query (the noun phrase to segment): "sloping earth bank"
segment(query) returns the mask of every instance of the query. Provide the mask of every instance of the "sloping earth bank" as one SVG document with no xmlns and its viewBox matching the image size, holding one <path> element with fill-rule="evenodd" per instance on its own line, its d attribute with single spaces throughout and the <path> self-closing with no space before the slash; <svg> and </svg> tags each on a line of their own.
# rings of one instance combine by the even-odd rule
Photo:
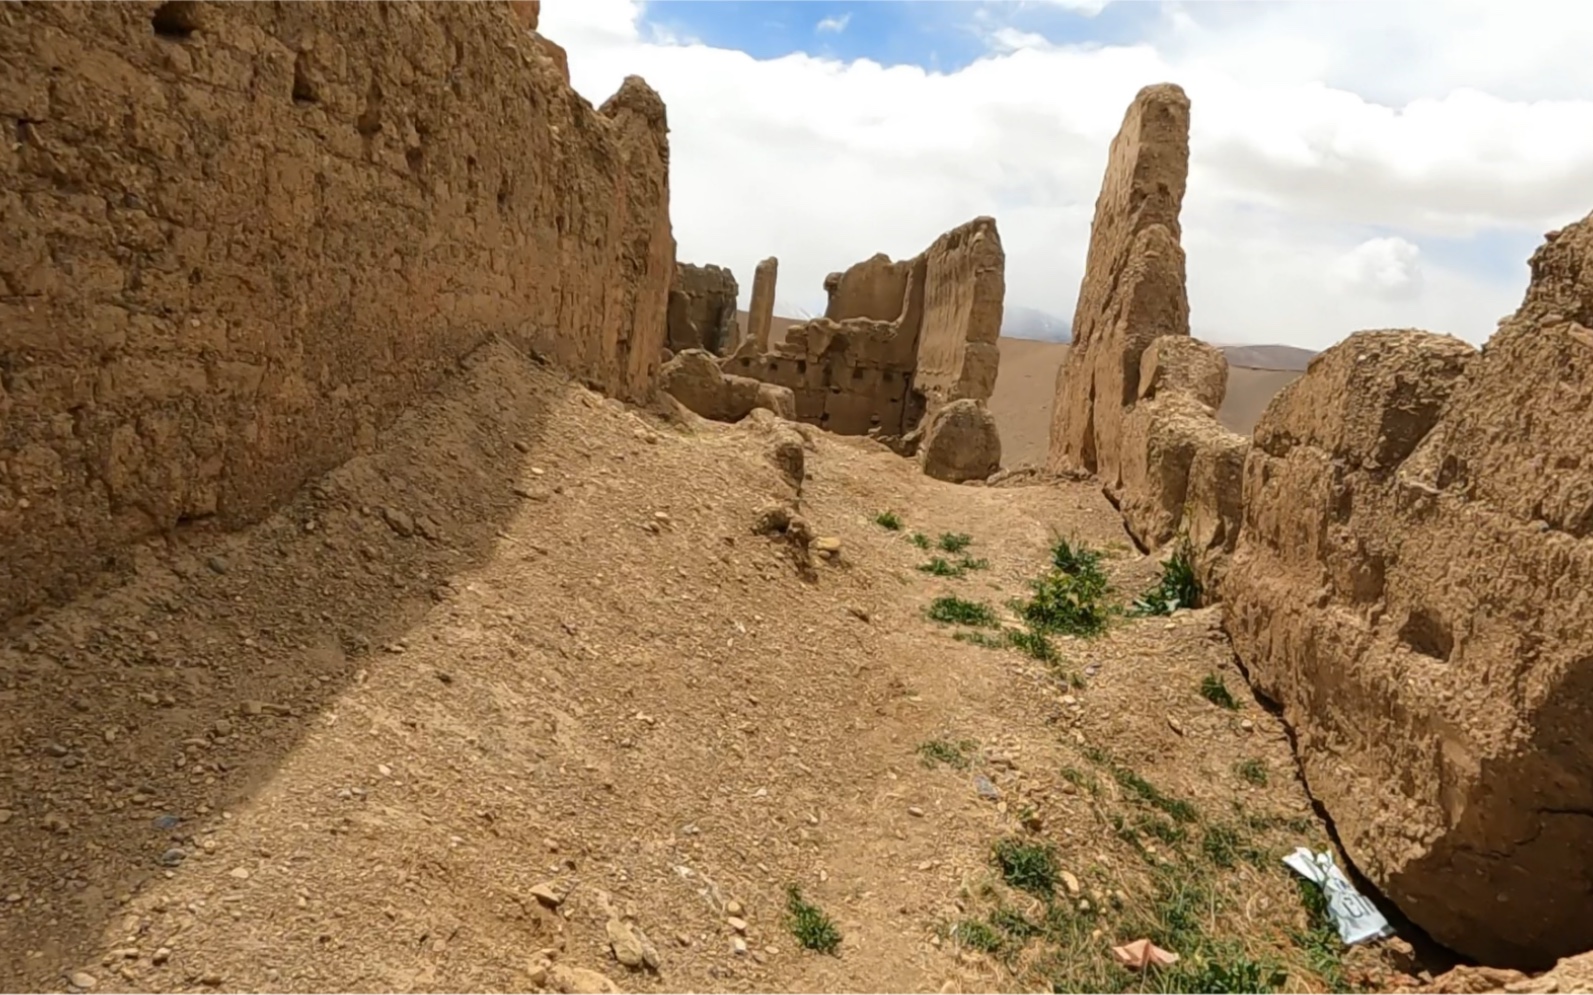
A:
<svg viewBox="0 0 1593 995">
<path fill-rule="evenodd" d="M 14 989 L 508 990 L 581 984 L 563 968 L 593 969 L 634 990 L 869 990 L 1322 988 L 1389 983 L 1386 950 L 1347 964 L 1277 857 L 1300 844 L 1326 846 L 1278 722 L 1248 698 L 1212 611 L 1117 622 L 1098 640 L 1056 639 L 1057 662 L 958 640 L 925 612 L 943 594 L 1004 607 L 1046 569 L 1059 535 L 1102 549 L 1112 584 L 1128 598 L 1154 581 L 1158 566 L 1124 544 L 1117 516 L 1090 482 L 978 488 L 937 483 L 873 442 L 811 433 L 801 511 L 819 535 L 839 537 L 842 551 L 803 580 L 784 540 L 753 534 L 760 507 L 790 495 L 759 431 L 627 410 L 496 343 L 473 355 L 438 397 L 406 415 L 379 451 L 338 468 L 261 526 L 236 535 L 179 534 L 143 549 L 136 578 L 62 610 L 13 624 L 0 651 L 0 749 L 0 987 Z M 788 885 L 831 917 L 843 938 L 836 957 L 801 949 L 787 925 Z M 1146 980 L 1111 967 L 1110 945 L 1147 935 L 1185 955 L 1178 969 Z M 658 971 L 616 964 L 605 925 L 612 916 L 656 947 Z M 912 535 L 972 537 L 957 556 L 919 549 Z M 958 578 L 917 570 L 933 554 L 976 561 Z M 899 531 L 875 523 L 886 509 L 905 520 Z"/>
</svg>

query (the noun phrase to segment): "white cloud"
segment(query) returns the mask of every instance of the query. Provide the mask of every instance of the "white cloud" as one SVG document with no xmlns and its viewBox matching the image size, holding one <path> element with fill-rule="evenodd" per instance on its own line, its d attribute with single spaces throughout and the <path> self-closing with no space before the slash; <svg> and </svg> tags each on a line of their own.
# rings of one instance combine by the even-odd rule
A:
<svg viewBox="0 0 1593 995">
<path fill-rule="evenodd" d="M 1419 247 L 1399 236 L 1368 239 L 1337 259 L 1332 271 L 1344 291 L 1357 294 L 1368 293 L 1387 300 L 1410 300 L 1420 293 L 1423 280 Z"/>
<path fill-rule="evenodd" d="M 568 49 L 576 88 L 599 102 L 629 73 L 640 73 L 665 97 L 671 126 L 673 218 L 682 260 L 730 265 L 748 294 L 756 260 L 780 256 L 779 309 L 823 308 L 822 276 L 881 250 L 897 258 L 918 252 L 941 231 L 979 214 L 995 215 L 1008 253 L 1008 302 L 1071 316 L 1108 144 L 1138 87 L 1165 80 L 1182 84 L 1192 98 L 1192 172 L 1183 216 L 1196 332 L 1226 342 L 1280 341 L 1319 348 L 1360 327 L 1427 327 L 1480 341 L 1519 300 L 1526 278 L 1525 258 L 1506 271 L 1481 276 L 1457 272 L 1420 248 L 1429 240 L 1467 238 L 1497 230 L 1543 232 L 1593 210 L 1593 74 L 1593 62 L 1568 56 L 1593 42 L 1593 6 L 1512 4 L 1509 17 L 1482 3 L 1474 13 L 1496 31 L 1497 50 L 1484 55 L 1477 26 L 1445 4 L 1199 5 L 1166 8 L 1143 43 L 1126 46 L 1058 46 L 985 22 L 992 54 L 952 74 L 796 55 L 761 62 L 731 50 L 657 43 L 638 34 L 634 1 L 585 0 L 545 5 L 542 29 Z"/>
<path fill-rule="evenodd" d="M 852 15 L 848 12 L 837 17 L 832 16 L 823 18 L 816 24 L 815 31 L 822 33 L 840 33 L 846 30 Z"/>
</svg>

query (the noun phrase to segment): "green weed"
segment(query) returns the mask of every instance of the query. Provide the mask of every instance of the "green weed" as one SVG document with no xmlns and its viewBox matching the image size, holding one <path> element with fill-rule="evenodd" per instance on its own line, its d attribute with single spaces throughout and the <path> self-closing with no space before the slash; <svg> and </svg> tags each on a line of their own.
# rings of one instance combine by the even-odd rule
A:
<svg viewBox="0 0 1593 995">
<path fill-rule="evenodd" d="M 951 931 L 950 936 L 965 947 L 992 954 L 1003 946 L 1003 937 L 993 928 L 984 922 L 974 919 L 965 919 L 957 924 Z"/>
<path fill-rule="evenodd" d="M 875 523 L 883 528 L 892 531 L 900 531 L 903 527 L 903 522 L 900 516 L 893 511 L 887 510 L 878 513 L 874 519 Z"/>
<path fill-rule="evenodd" d="M 793 884 L 787 887 L 787 926 L 803 948 L 833 955 L 837 953 L 841 940 L 841 934 L 831 918 L 816 906 L 804 900 L 797 885 Z"/>
<path fill-rule="evenodd" d="M 938 542 L 938 548 L 945 552 L 954 554 L 963 552 L 974 541 L 970 535 L 959 533 L 941 533 Z"/>
<path fill-rule="evenodd" d="M 1265 765 L 1260 759 L 1250 758 L 1239 762 L 1235 766 L 1235 773 L 1244 781 L 1257 787 L 1265 787 L 1268 783 L 1268 773 Z"/>
<path fill-rule="evenodd" d="M 970 754 L 978 747 L 974 742 L 965 740 L 954 743 L 940 738 L 920 744 L 917 751 L 926 767 L 934 767 L 938 762 L 957 769 L 966 769 L 970 764 Z"/>
<path fill-rule="evenodd" d="M 909 539 L 913 545 L 921 549 L 926 550 L 930 548 L 930 540 L 923 532 L 915 532 L 910 535 Z"/>
<path fill-rule="evenodd" d="M 947 595 L 935 599 L 929 606 L 928 615 L 931 620 L 944 623 L 987 628 L 997 628 L 999 624 L 994 611 L 988 604 L 969 601 L 953 596 Z"/>
<path fill-rule="evenodd" d="M 1213 704 L 1229 710 L 1239 710 L 1240 704 L 1228 689 L 1220 674 L 1210 673 L 1203 678 L 1199 688 L 1200 695 Z"/>
<path fill-rule="evenodd" d="M 992 859 L 1008 885 L 1043 898 L 1048 898 L 1052 895 L 1058 874 L 1058 867 L 1054 851 L 1050 846 L 1021 839 L 1008 837 L 997 841 L 992 850 Z"/>
<path fill-rule="evenodd" d="M 1193 608 L 1199 606 L 1202 590 L 1194 569 L 1192 547 L 1185 537 L 1179 543 L 1172 555 L 1161 564 L 1161 573 L 1157 584 L 1140 596 L 1130 607 L 1129 614 L 1138 616 L 1169 615 L 1181 608 Z"/>
</svg>

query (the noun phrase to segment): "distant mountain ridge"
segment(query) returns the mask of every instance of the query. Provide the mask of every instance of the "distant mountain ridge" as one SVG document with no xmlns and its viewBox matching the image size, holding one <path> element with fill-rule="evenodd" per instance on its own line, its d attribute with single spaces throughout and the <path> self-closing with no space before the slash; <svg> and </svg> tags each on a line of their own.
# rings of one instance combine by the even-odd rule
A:
<svg viewBox="0 0 1593 995">
<path fill-rule="evenodd" d="M 1000 334 L 1004 337 L 1040 341 L 1071 342 L 1071 321 L 1037 309 L 1019 306 L 1009 306 L 1004 309 Z"/>
</svg>

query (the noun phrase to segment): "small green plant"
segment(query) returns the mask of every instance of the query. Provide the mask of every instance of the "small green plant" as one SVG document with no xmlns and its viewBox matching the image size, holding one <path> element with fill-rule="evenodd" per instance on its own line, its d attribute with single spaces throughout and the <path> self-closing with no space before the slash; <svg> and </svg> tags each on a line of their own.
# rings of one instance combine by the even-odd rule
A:
<svg viewBox="0 0 1593 995">
<path fill-rule="evenodd" d="M 954 554 L 963 552 L 973 541 L 971 535 L 960 533 L 941 533 L 938 542 L 938 548 L 945 552 Z"/>
<path fill-rule="evenodd" d="M 922 743 L 917 750 L 925 767 L 933 768 L 938 762 L 957 769 L 966 769 L 970 763 L 970 755 L 976 747 L 975 743 L 966 740 L 955 743 L 940 738 Z"/>
<path fill-rule="evenodd" d="M 1061 777 L 1092 795 L 1099 795 L 1100 787 L 1099 782 L 1093 775 L 1073 767 L 1069 766 L 1061 769 Z"/>
<path fill-rule="evenodd" d="M 1059 658 L 1057 652 L 1047 637 L 1042 633 L 1014 628 L 1008 628 L 1005 633 L 1007 641 L 1011 646 L 1023 652 L 1032 658 L 1047 663 L 1055 663 Z"/>
<path fill-rule="evenodd" d="M 957 924 L 951 931 L 951 937 L 966 947 L 986 953 L 994 953 L 1002 947 L 1003 939 L 999 933 L 989 925 L 976 919 L 965 919 Z"/>
<path fill-rule="evenodd" d="M 1249 758 L 1239 762 L 1235 766 L 1235 773 L 1244 781 L 1257 787 L 1265 787 L 1268 783 L 1268 773 L 1266 767 L 1262 761 L 1256 758 Z"/>
<path fill-rule="evenodd" d="M 1164 812 L 1180 823 L 1194 822 L 1198 817 L 1198 813 L 1192 804 L 1185 800 L 1172 797 L 1167 795 L 1133 771 L 1113 764 L 1111 771 L 1118 783 L 1127 791 L 1141 801 Z"/>
<path fill-rule="evenodd" d="M 808 949 L 833 955 L 837 953 L 841 940 L 841 934 L 831 918 L 816 906 L 804 900 L 798 885 L 792 884 L 787 887 L 787 925 L 801 946 Z"/>
<path fill-rule="evenodd" d="M 1008 885 L 1047 899 L 1052 895 L 1058 875 L 1058 869 L 1054 851 L 1050 846 L 1021 839 L 1008 837 L 997 841 L 992 850 L 993 861 Z"/>
<path fill-rule="evenodd" d="M 1043 576 L 1031 582 L 1031 598 L 1015 605 L 1020 615 L 1035 632 L 1057 633 L 1087 637 L 1097 635 L 1107 627 L 1111 609 L 1106 600 L 1109 590 L 1107 578 L 1100 565 L 1100 552 L 1060 538 L 1052 548 L 1052 569 Z"/>
<path fill-rule="evenodd" d="M 959 577 L 964 572 L 941 556 L 934 556 L 926 563 L 918 565 L 917 570 L 937 576 L 948 577 Z"/>
<path fill-rule="evenodd" d="M 887 510 L 878 513 L 874 519 L 875 523 L 883 528 L 892 531 L 900 531 L 903 527 L 903 522 L 899 515 L 893 511 Z"/>
<path fill-rule="evenodd" d="M 1244 845 L 1238 832 L 1230 826 L 1215 825 L 1207 827 L 1202 842 L 1202 849 L 1207 858 L 1214 864 L 1223 868 L 1235 867 Z"/>
<path fill-rule="evenodd" d="M 1327 898 L 1322 888 L 1313 882 L 1295 878 L 1307 916 L 1307 928 L 1303 931 L 1291 931 L 1291 938 L 1305 955 L 1308 965 L 1328 983 L 1330 991 L 1344 991 L 1349 990 L 1342 963 L 1342 942 L 1328 910 Z"/>
<path fill-rule="evenodd" d="M 1186 537 L 1180 540 L 1172 555 L 1161 564 L 1161 573 L 1157 584 L 1140 596 L 1130 608 L 1130 614 L 1138 616 L 1169 615 L 1181 608 L 1196 608 L 1200 601 L 1202 589 L 1194 569 L 1193 548 Z"/>
<path fill-rule="evenodd" d="M 938 622 L 986 628 L 997 628 L 999 624 L 994 611 L 988 604 L 968 601 L 954 596 L 947 595 L 935 599 L 928 608 L 929 619 Z"/>
<path fill-rule="evenodd" d="M 1200 695 L 1213 704 L 1228 710 L 1238 710 L 1240 705 L 1228 688 L 1220 675 L 1213 673 L 1207 675 L 1202 679 L 1199 690 Z"/>
<path fill-rule="evenodd" d="M 909 538 L 913 545 L 921 549 L 926 550 L 930 548 L 930 541 L 927 535 L 921 532 L 913 532 Z"/>
<path fill-rule="evenodd" d="M 1000 906 L 991 912 L 988 919 L 990 925 L 1013 940 L 1020 943 L 1041 933 L 1041 928 L 1031 921 L 1020 912 L 1005 906 Z"/>
</svg>

